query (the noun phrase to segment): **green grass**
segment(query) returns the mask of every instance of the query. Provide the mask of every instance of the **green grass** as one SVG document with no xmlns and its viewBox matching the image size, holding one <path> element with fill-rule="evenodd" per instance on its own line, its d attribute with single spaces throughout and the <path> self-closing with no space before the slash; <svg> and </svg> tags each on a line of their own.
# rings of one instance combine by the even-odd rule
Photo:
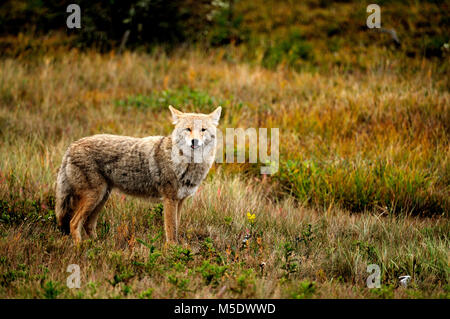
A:
<svg viewBox="0 0 450 319">
<path fill-rule="evenodd" d="M 154 111 L 165 111 L 168 105 L 184 105 L 192 108 L 197 112 L 208 112 L 213 111 L 213 106 L 223 104 L 224 101 L 218 101 L 214 96 L 209 96 L 207 92 L 196 90 L 186 86 L 184 86 L 177 90 L 164 90 L 160 92 L 152 92 L 148 95 L 143 95 L 139 94 L 134 96 L 129 96 L 124 100 L 119 100 L 115 102 L 117 106 L 127 109 L 132 107 L 150 109 Z"/>
<path fill-rule="evenodd" d="M 0 290 L 3 297 L 46 298 L 193 298 L 201 297 L 260 298 L 266 297 L 299 298 L 347 297 L 360 298 L 409 298 L 448 297 L 448 240 L 449 226 L 446 221 L 398 217 L 379 217 L 373 214 L 355 216 L 340 210 L 317 211 L 296 206 L 288 199 L 277 203 L 268 200 L 263 187 L 246 184 L 238 178 L 229 179 L 219 175 L 205 184 L 195 199 L 188 201 L 181 228 L 182 245 L 166 247 L 162 235 L 163 222 L 161 216 L 155 214 L 144 201 L 129 199 L 116 195 L 108 202 L 101 219 L 110 223 L 112 230 L 106 238 L 95 241 L 86 241 L 78 249 L 72 246 L 70 237 L 61 235 L 52 222 L 43 220 L 32 223 L 26 222 L 14 227 L 2 224 L 0 276 Z M 366 289 L 367 265 L 373 263 L 380 265 L 382 273 L 380 289 Z M 67 267 L 71 263 L 79 263 L 81 270 L 81 289 L 66 288 Z M 398 287 L 398 277 L 408 273 L 413 279 L 408 289 Z M 253 186 L 252 198 L 239 190 Z M 255 214 L 254 222 L 250 222 L 246 215 L 247 209 Z M 220 187 L 223 201 L 214 200 Z M 233 217 L 229 224 L 223 222 L 223 215 Z"/>
</svg>

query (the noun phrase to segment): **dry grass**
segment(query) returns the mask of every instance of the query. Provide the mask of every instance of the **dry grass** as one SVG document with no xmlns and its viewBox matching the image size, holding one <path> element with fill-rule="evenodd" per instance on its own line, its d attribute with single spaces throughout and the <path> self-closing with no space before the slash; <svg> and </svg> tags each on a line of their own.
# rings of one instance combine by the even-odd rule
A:
<svg viewBox="0 0 450 319">
<path fill-rule="evenodd" d="M 449 105 L 448 78 L 442 76 L 439 65 L 434 61 L 399 60 L 382 51 L 375 51 L 364 60 L 367 71 L 343 72 L 338 66 L 325 72 L 294 72 L 282 67 L 273 71 L 239 62 L 239 54 L 219 49 L 206 53 L 193 49 L 181 49 L 169 56 L 159 49 L 151 54 L 127 53 L 120 56 L 72 50 L 63 55 L 51 54 L 31 60 L 0 59 L 0 296 L 6 298 L 106 298 L 121 297 L 186 298 L 209 297 L 274 298 L 449 297 L 449 230 L 448 215 L 449 182 L 448 141 Z M 54 227 L 53 198 L 56 172 L 65 148 L 80 137 L 101 132 L 137 136 L 170 134 L 171 126 L 166 108 L 169 103 L 189 111 L 208 111 L 219 104 L 225 108 L 221 127 L 279 127 L 282 141 L 280 174 L 262 180 L 255 165 L 222 164 L 215 167 L 195 197 L 188 201 L 182 221 L 182 245 L 166 248 L 160 236 L 163 228 L 160 207 L 116 194 L 107 203 L 98 226 L 99 241 L 87 241 L 78 250 Z M 366 287 L 367 264 L 377 263 L 382 268 L 382 288 L 371 290 Z M 73 263 L 81 265 L 82 288 L 69 290 L 65 285 L 67 266 Z M 409 289 L 398 288 L 398 276 L 407 274 L 413 278 Z M 256 214 L 255 223 L 246 220 L 247 211 Z M 242 241 L 248 232 L 252 235 L 245 245 Z M 418 218 L 410 214 L 430 216 Z M 384 173 L 377 176 L 380 166 Z"/>
</svg>

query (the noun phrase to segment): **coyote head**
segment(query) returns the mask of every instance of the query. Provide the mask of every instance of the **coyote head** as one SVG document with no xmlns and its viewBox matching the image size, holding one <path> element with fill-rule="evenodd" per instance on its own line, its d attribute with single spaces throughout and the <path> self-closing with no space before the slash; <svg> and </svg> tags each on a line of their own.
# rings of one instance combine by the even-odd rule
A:
<svg viewBox="0 0 450 319">
<path fill-rule="evenodd" d="M 168 106 L 172 114 L 172 123 L 176 126 L 172 134 L 172 140 L 175 146 L 181 151 L 180 154 L 189 157 L 197 155 L 210 156 L 215 154 L 216 142 L 216 128 L 218 124 L 221 113 L 221 107 L 219 106 L 216 110 L 209 114 L 188 113 L 184 113 L 171 106 Z M 202 162 L 197 160 L 194 162 Z"/>
</svg>

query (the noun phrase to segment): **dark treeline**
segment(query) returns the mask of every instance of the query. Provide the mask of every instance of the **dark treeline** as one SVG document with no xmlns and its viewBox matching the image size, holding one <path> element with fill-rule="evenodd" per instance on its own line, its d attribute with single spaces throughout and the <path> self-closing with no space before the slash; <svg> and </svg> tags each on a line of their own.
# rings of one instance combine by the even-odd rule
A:
<svg viewBox="0 0 450 319">
<path fill-rule="evenodd" d="M 231 13 L 233 1 L 185 0 L 136 0 L 128 1 L 110 0 L 106 1 L 72 0 L 54 0 L 50 1 L 28 0 L 6 0 L 0 6 L 0 35 L 16 35 L 21 32 L 26 32 L 40 35 L 55 31 L 64 31 L 74 36 L 76 43 L 81 46 L 89 46 L 94 45 L 102 49 L 108 49 L 120 45 L 126 35 L 127 46 L 161 43 L 174 44 L 187 41 L 206 41 L 212 44 L 222 44 L 229 43 L 232 37 L 233 16 Z M 78 4 L 81 9 L 81 29 L 69 29 L 66 25 L 67 17 L 71 14 L 66 12 L 67 6 L 72 3 Z M 213 26 L 222 25 L 224 28 L 210 32 Z"/>
<path fill-rule="evenodd" d="M 327 0 L 251 0 L 134 0 L 129 1 L 109 0 L 99 1 L 81 0 L 3 0 L 0 5 L 0 54 L 9 51 L 14 56 L 20 54 L 11 36 L 24 34 L 35 39 L 42 35 L 67 33 L 70 37 L 63 36 L 64 43 L 80 47 L 94 47 L 105 51 L 122 47 L 132 49 L 160 44 L 172 46 L 182 43 L 201 43 L 211 47 L 231 44 L 245 44 L 247 60 L 256 60 L 266 67 L 272 68 L 283 63 L 295 68 L 306 60 L 318 66 L 320 56 L 327 52 L 335 53 L 341 51 L 345 55 L 351 52 L 361 52 L 373 45 L 385 47 L 397 53 L 411 57 L 442 58 L 449 54 L 450 1 L 431 0 L 418 2 L 414 0 L 393 1 L 389 0 L 377 1 L 381 9 L 381 29 L 369 29 L 365 23 L 368 16 L 367 7 L 372 1 L 348 0 L 331 1 Z M 66 8 L 73 3 L 81 7 L 81 29 L 69 29 L 65 23 L 69 15 Z M 255 54 L 259 49 L 264 50 L 262 61 Z"/>
</svg>

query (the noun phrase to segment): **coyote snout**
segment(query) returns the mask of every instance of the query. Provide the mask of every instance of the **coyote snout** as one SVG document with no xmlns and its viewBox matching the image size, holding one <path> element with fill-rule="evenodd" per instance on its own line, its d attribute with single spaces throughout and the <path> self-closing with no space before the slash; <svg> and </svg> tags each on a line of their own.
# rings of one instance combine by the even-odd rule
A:
<svg viewBox="0 0 450 319">
<path fill-rule="evenodd" d="M 155 200 L 163 200 L 164 208 L 164 221 L 166 240 L 173 243 L 177 241 L 178 228 L 181 214 L 181 207 L 184 200 L 195 193 L 201 182 L 206 176 L 215 159 L 216 145 L 216 130 L 221 112 L 221 106 L 210 114 L 183 113 L 169 106 L 175 128 L 170 136 L 153 136 L 142 138 L 101 134 L 83 138 L 70 145 L 63 157 L 62 164 L 58 173 L 56 191 L 56 214 L 58 225 L 65 231 L 71 234 L 75 243 L 81 242 L 81 231 L 83 226 L 88 235 L 95 238 L 97 218 L 112 189 L 117 189 L 127 194 L 144 197 Z"/>
</svg>

